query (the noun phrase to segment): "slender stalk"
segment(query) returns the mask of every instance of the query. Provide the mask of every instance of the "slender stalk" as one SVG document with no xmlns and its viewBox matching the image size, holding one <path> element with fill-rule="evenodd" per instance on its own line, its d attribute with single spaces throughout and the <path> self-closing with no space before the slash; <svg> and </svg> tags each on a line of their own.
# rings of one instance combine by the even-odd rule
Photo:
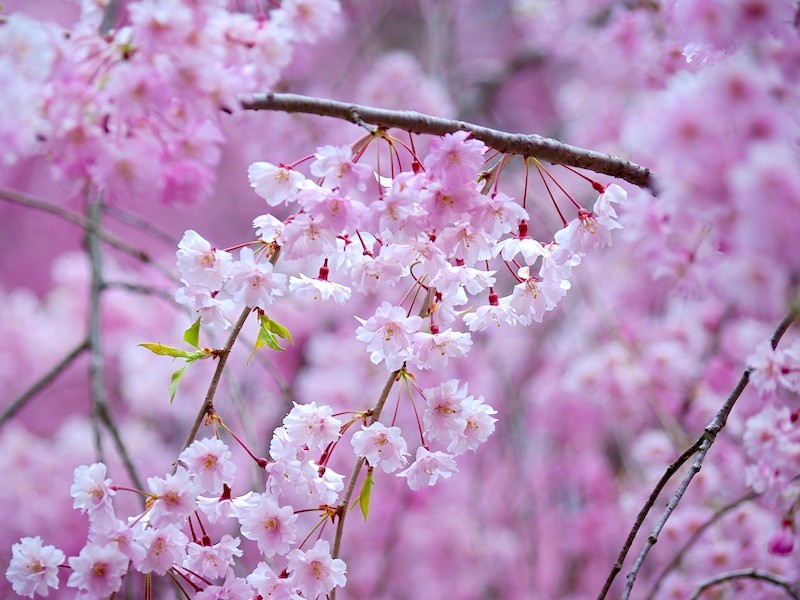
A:
<svg viewBox="0 0 800 600">
<path fill-rule="evenodd" d="M 342 540 L 345 520 L 348 509 L 356 484 L 360 472 L 365 462 L 365 458 L 359 458 L 356 462 L 352 472 L 344 495 L 338 509 L 338 520 L 334 538 L 334 542 L 332 550 L 332 557 L 337 559 L 340 554 Z M 372 411 L 372 416 L 370 420 L 370 424 L 377 422 L 381 412 L 388 398 L 392 388 L 398 377 L 401 371 L 398 370 L 391 373 Z M 330 600 L 335 600 L 336 596 L 336 588 L 330 593 Z"/>
<path fill-rule="evenodd" d="M 182 451 L 186 449 L 194 440 L 205 418 L 213 408 L 214 397 L 223 373 L 228 357 L 235 342 L 244 324 L 252 309 L 246 306 L 241 313 L 226 341 L 225 346 L 220 350 L 216 369 L 213 375 L 205 398 L 197 415 L 190 431 L 182 447 Z"/>
<path fill-rule="evenodd" d="M 657 189 L 655 179 L 650 170 L 620 157 L 605 154 L 569 145 L 559 141 L 534 134 L 514 134 L 463 121 L 440 118 L 412 111 L 391 110 L 295 94 L 275 93 L 258 93 L 240 100 L 241 107 L 248 110 L 272 110 L 293 113 L 302 113 L 333 117 L 361 125 L 366 123 L 385 128 L 398 128 L 412 133 L 438 135 L 462 131 L 470 132 L 472 137 L 503 153 L 533 157 L 555 164 L 561 164 L 585 169 L 619 178 L 656 193 Z"/>
</svg>

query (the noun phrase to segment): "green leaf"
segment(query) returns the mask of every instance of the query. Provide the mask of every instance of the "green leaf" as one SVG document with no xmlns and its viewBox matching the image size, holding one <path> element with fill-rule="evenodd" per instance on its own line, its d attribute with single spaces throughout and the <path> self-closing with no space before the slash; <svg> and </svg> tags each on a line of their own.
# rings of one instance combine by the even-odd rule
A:
<svg viewBox="0 0 800 600">
<path fill-rule="evenodd" d="M 198 319 L 185 331 L 183 336 L 183 340 L 190 345 L 196 348 L 199 348 L 200 319 Z"/>
<path fill-rule="evenodd" d="M 287 340 L 290 344 L 295 345 L 290 332 L 286 327 L 264 315 L 262 315 L 261 319 L 264 326 L 270 331 L 274 333 L 279 337 Z"/>
<path fill-rule="evenodd" d="M 158 343 L 143 343 L 138 345 L 143 347 L 158 355 L 166 356 L 170 356 L 178 358 L 191 359 L 198 359 L 203 353 L 203 351 L 185 351 Z"/>
<path fill-rule="evenodd" d="M 187 370 L 191 365 L 193 361 L 190 361 L 184 366 L 178 369 L 172 373 L 170 386 L 169 388 L 170 404 L 173 402 L 180 382 L 184 375 Z"/>
<path fill-rule="evenodd" d="M 359 497 L 359 503 L 364 520 L 367 521 L 372 487 L 374 483 L 372 475 L 373 471 L 370 467 L 367 472 L 367 475 L 362 485 Z"/>
<path fill-rule="evenodd" d="M 258 338 L 256 342 L 256 350 L 265 345 L 274 350 L 281 351 L 285 351 L 278 341 L 278 337 L 273 331 L 269 324 L 273 322 L 265 315 L 260 316 L 260 330 Z"/>
</svg>

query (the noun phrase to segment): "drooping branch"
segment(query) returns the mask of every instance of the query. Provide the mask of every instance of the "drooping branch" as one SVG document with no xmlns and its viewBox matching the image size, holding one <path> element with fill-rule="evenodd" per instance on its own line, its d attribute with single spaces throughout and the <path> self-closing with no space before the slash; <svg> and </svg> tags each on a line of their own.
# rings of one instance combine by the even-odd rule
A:
<svg viewBox="0 0 800 600">
<path fill-rule="evenodd" d="M 732 392 L 698 439 L 675 461 L 667 469 L 637 517 L 632 529 L 605 583 L 598 600 L 605 598 L 614 580 L 617 575 L 639 529 L 652 508 L 663 487 L 676 471 L 694 455 L 695 459 L 668 503 L 646 541 L 627 577 L 627 582 L 622 596 L 623 600 L 629 597 L 639 571 L 649 551 L 658 540 L 660 533 L 694 477 L 700 469 L 707 453 L 719 433 L 724 427 L 735 404 L 749 383 L 751 368 L 746 368 Z M 799 309 L 793 307 L 784 317 L 771 337 L 771 345 L 774 350 L 782 337 L 800 313 Z"/>
<path fill-rule="evenodd" d="M 240 99 L 241 107 L 248 110 L 268 110 L 333 117 L 357 124 L 369 124 L 384 128 L 396 128 L 419 134 L 442 135 L 459 131 L 469 131 L 474 138 L 503 153 L 532 157 L 555 164 L 561 164 L 589 170 L 618 178 L 656 193 L 655 178 L 650 170 L 622 158 L 569 145 L 559 141 L 534 134 L 514 134 L 463 121 L 446 119 L 412 111 L 398 111 L 295 94 L 277 93 L 261 93 Z"/>
<path fill-rule="evenodd" d="M 689 600 L 697 600 L 703 592 L 711 588 L 726 582 L 741 579 L 750 579 L 762 581 L 783 589 L 788 597 L 796 600 L 800 600 L 800 595 L 794 586 L 788 581 L 772 573 L 755 569 L 745 569 L 735 571 L 727 572 L 709 579 L 701 583 L 692 595 Z"/>
</svg>

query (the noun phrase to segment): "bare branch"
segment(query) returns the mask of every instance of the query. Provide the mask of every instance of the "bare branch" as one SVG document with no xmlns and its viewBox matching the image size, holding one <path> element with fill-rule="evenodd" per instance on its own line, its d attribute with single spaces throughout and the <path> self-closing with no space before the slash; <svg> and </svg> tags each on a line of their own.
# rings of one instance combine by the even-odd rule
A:
<svg viewBox="0 0 800 600">
<path fill-rule="evenodd" d="M 462 121 L 445 119 L 412 111 L 399 111 L 293 94 L 271 93 L 259 93 L 240 100 L 242 108 L 249 110 L 269 110 L 334 117 L 358 124 L 366 123 L 385 128 L 397 128 L 416 134 L 442 135 L 459 131 L 468 131 L 476 139 L 501 152 L 536 158 L 555 164 L 563 164 L 604 174 L 623 180 L 656 193 L 655 179 L 650 170 L 622 158 L 573 146 L 534 134 L 514 134 Z"/>
<path fill-rule="evenodd" d="M 79 356 L 89 348 L 89 340 L 85 339 L 71 351 L 57 364 L 40 378 L 31 386 L 11 403 L 0 415 L 0 429 L 8 421 L 34 397 L 51 383 Z"/>
<path fill-rule="evenodd" d="M 758 580 L 769 583 L 777 587 L 783 588 L 787 596 L 796 600 L 800 600 L 800 596 L 796 590 L 795 586 L 788 581 L 772 573 L 755 569 L 742 569 L 721 574 L 705 581 L 698 587 L 688 600 L 697 600 L 703 592 L 722 583 L 739 579 L 751 579 Z"/>
<path fill-rule="evenodd" d="M 0 200 L 5 200 L 17 204 L 51 213 L 88 231 L 92 226 L 88 219 L 79 214 L 52 203 L 28 195 L 14 190 L 0 188 Z M 158 263 L 145 251 L 132 247 L 115 236 L 101 229 L 96 229 L 96 235 L 104 242 L 143 263 L 151 266 L 158 271 L 172 282 L 179 282 L 178 277 L 172 272 Z"/>
<path fill-rule="evenodd" d="M 675 555 L 668 565 L 661 572 L 654 583 L 648 595 L 646 600 L 652 600 L 659 590 L 661 585 L 666 577 L 674 570 L 679 567 L 686 554 L 702 535 L 707 530 L 724 516 L 741 505 L 757 497 L 758 493 L 750 492 L 736 500 L 724 506 L 713 514 L 708 520 L 693 533 Z"/>
<path fill-rule="evenodd" d="M 651 548 L 658 540 L 660 533 L 694 477 L 700 469 L 709 449 L 714 442 L 719 432 L 723 429 L 734 406 L 749 382 L 751 369 L 747 368 L 743 373 L 734 389 L 698 439 L 681 458 L 697 449 L 695 459 L 676 491 L 670 499 L 662 514 L 645 543 L 627 577 L 627 582 L 622 596 L 623 600 L 629 597 L 640 569 Z M 782 336 L 797 317 L 800 311 L 793 307 L 784 317 L 776 329 L 771 339 L 772 347 L 776 348 Z M 614 578 L 621 567 L 621 560 L 617 560 L 598 599 L 604 598 Z M 638 528 L 652 506 L 649 500 L 638 516 L 634 529 Z M 671 471 L 673 463 L 662 478 L 659 485 L 672 475 Z M 625 554 L 630 546 L 627 540 L 624 549 Z M 624 559 L 622 552 L 620 556 Z"/>
</svg>

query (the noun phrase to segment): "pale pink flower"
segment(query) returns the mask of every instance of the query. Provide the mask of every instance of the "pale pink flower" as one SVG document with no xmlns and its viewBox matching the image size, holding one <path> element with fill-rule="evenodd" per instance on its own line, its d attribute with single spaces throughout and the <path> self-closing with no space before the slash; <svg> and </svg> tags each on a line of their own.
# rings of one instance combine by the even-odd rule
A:
<svg viewBox="0 0 800 600">
<path fill-rule="evenodd" d="M 183 566 L 208 579 L 216 579 L 222 577 L 234 563 L 234 557 L 242 557 L 243 551 L 239 548 L 240 540 L 225 533 L 217 544 L 206 546 L 191 541 L 187 548 L 187 555 L 184 560 Z"/>
<path fill-rule="evenodd" d="M 295 522 L 297 518 L 291 506 L 280 507 L 275 499 L 267 494 L 255 494 L 256 501 L 253 506 L 241 511 L 237 516 L 241 526 L 241 534 L 245 537 L 258 543 L 259 551 L 268 557 L 286 554 L 296 539 L 297 529 Z"/>
<path fill-rule="evenodd" d="M 517 228 L 519 222 L 529 220 L 529 215 L 516 200 L 501 192 L 489 195 L 472 213 L 471 222 L 474 227 L 484 232 L 492 239 L 496 240 Z"/>
<path fill-rule="evenodd" d="M 257 502 L 257 498 L 255 493 L 251 491 L 239 497 L 231 497 L 229 488 L 221 497 L 211 497 L 199 496 L 197 499 L 197 506 L 205 515 L 211 523 L 223 522 L 231 518 L 244 513 L 252 508 Z"/>
<path fill-rule="evenodd" d="M 70 495 L 74 498 L 73 508 L 80 509 L 82 513 L 88 512 L 92 514 L 98 511 L 113 512 L 111 497 L 115 495 L 116 491 L 112 489 L 112 479 L 106 479 L 107 468 L 103 463 L 95 463 L 88 466 L 79 466 L 74 471 L 74 482 L 70 489 Z"/>
<path fill-rule="evenodd" d="M 488 240 L 483 233 L 475 229 L 468 218 L 463 218 L 451 226 L 444 229 L 437 238 L 437 242 L 448 257 L 462 260 L 468 266 L 473 266 L 476 262 L 491 259 L 494 254 Z"/>
<path fill-rule="evenodd" d="M 380 422 L 376 422 L 367 427 L 362 427 L 362 431 L 356 432 L 351 439 L 351 443 L 357 456 L 365 458 L 371 466 L 379 466 L 385 473 L 391 473 L 404 466 L 407 462 L 407 445 L 401 434 L 400 428 L 395 426 L 387 427 Z"/>
<path fill-rule="evenodd" d="M 303 600 L 302 597 L 294 592 L 293 577 L 283 578 L 279 577 L 266 562 L 260 562 L 252 573 L 246 577 L 248 583 L 266 600 Z"/>
<path fill-rule="evenodd" d="M 188 285 L 194 285 L 207 288 L 212 291 L 219 290 L 228 275 L 228 270 L 232 261 L 232 256 L 227 252 L 213 248 L 211 244 L 193 230 L 187 230 L 179 244 L 177 254 L 178 261 L 177 265 L 181 276 L 181 280 Z"/>
<path fill-rule="evenodd" d="M 371 362 L 376 365 L 385 360 L 387 368 L 391 371 L 399 369 L 408 357 L 413 335 L 419 330 L 423 322 L 422 318 L 418 316 L 407 316 L 406 311 L 401 307 L 393 306 L 388 302 L 384 301 L 372 317 L 366 320 L 355 317 L 362 325 L 356 329 L 356 338 L 362 342 L 366 342 Z"/>
<path fill-rule="evenodd" d="M 460 383 L 459 379 L 452 379 L 434 388 L 426 389 L 423 394 L 427 401 L 423 415 L 423 421 L 425 428 L 425 433 L 433 439 L 450 440 L 451 433 L 456 434 L 462 433 L 466 426 L 466 421 L 462 416 L 463 408 L 462 404 L 467 397 L 467 383 L 459 388 Z"/>
<path fill-rule="evenodd" d="M 294 584 L 306 598 L 313 598 L 327 594 L 335 587 L 344 587 L 346 583 L 346 563 L 340 559 L 332 559 L 330 552 L 330 544 L 324 540 L 317 540 L 313 548 L 306 552 L 296 549 L 288 554 L 288 568 Z"/>
<path fill-rule="evenodd" d="M 543 280 L 538 277 L 529 277 L 515 286 L 509 301 L 510 307 L 514 312 L 521 324 L 528 325 L 533 321 L 541 323 L 545 312 L 553 309 L 567 291 L 560 281 L 553 281 Z"/>
<path fill-rule="evenodd" d="M 339 190 L 333 191 L 317 186 L 312 187 L 307 186 L 300 193 L 298 197 L 299 201 L 310 217 L 336 233 L 347 231 L 357 227 L 358 217 L 364 210 L 364 206 L 359 202 L 351 200 Z"/>
<path fill-rule="evenodd" d="M 91 527 L 89 534 L 89 541 L 97 545 L 116 544 L 117 550 L 136 563 L 144 559 L 145 554 L 145 550 L 135 538 L 141 533 L 143 526 L 140 520 L 135 524 L 129 525 L 119 519 L 114 519 L 101 528 L 97 527 Z"/>
<path fill-rule="evenodd" d="M 218 438 L 207 438 L 195 441 L 179 455 L 178 459 L 186 465 L 188 472 L 200 486 L 200 491 L 220 494 L 223 490 L 223 484 L 232 485 L 237 468 L 231 459 L 231 452 L 225 443 Z"/>
<path fill-rule="evenodd" d="M 91 598 L 106 598 L 118 591 L 121 585 L 123 575 L 128 571 L 129 559 L 117 549 L 115 543 L 102 546 L 90 543 L 83 548 L 78 557 L 69 558 L 69 564 L 73 571 L 67 583 L 68 586 L 77 588 L 87 596 Z"/>
<path fill-rule="evenodd" d="M 516 236 L 501 241 L 494 246 L 493 253 L 496 258 L 499 254 L 505 261 L 512 261 L 520 253 L 523 257 L 526 264 L 531 265 L 540 257 L 546 257 L 549 253 L 547 247 L 540 242 L 528 236 Z"/>
<path fill-rule="evenodd" d="M 238 578 L 235 575 L 233 569 L 228 569 L 225 581 L 220 585 L 212 585 L 194 595 L 194 600 L 252 600 L 253 596 L 253 590 L 244 579 Z"/>
<path fill-rule="evenodd" d="M 309 42 L 314 40 L 319 36 L 325 34 L 331 29 L 340 10 L 339 2 L 335 0 L 286 0 L 280 4 L 280 8 L 273 13 L 273 17 L 281 28 L 285 28 L 291 32 L 292 39 Z"/>
<path fill-rule="evenodd" d="M 253 226 L 256 230 L 256 236 L 265 243 L 269 244 L 277 241 L 284 229 L 284 222 L 270 214 L 257 216 L 253 221 Z"/>
<path fill-rule="evenodd" d="M 451 442 L 448 446 L 447 451 L 456 455 L 462 454 L 468 450 L 474 450 L 494 432 L 497 419 L 491 416 L 497 413 L 491 406 L 485 404 L 482 395 L 477 398 L 469 396 L 463 400 L 461 417 L 467 422 L 462 432 L 451 432 Z"/>
<path fill-rule="evenodd" d="M 327 145 L 318 148 L 314 156 L 316 160 L 311 163 L 310 170 L 313 175 L 323 178 L 324 184 L 330 187 L 340 186 L 344 189 L 356 189 L 362 191 L 366 189 L 366 183 L 372 175 L 373 170 L 368 164 L 352 162 L 352 151 L 350 146 L 338 146 Z"/>
<path fill-rule="evenodd" d="M 410 489 L 417 490 L 424 485 L 433 486 L 440 477 L 445 479 L 450 477 L 452 473 L 458 470 L 452 455 L 439 451 L 431 452 L 421 445 L 417 450 L 415 461 L 405 470 L 397 474 L 398 477 L 406 477 Z"/>
<path fill-rule="evenodd" d="M 423 162 L 430 174 L 448 186 L 458 186 L 475 181 L 484 161 L 483 156 L 489 148 L 481 141 L 469 138 L 470 133 L 465 131 L 459 131 L 451 134 L 447 134 L 441 138 L 433 138 L 430 144 L 430 152 Z"/>
<path fill-rule="evenodd" d="M 182 565 L 185 555 L 185 550 L 189 542 L 188 537 L 175 526 L 170 524 L 157 528 L 150 527 L 142 531 L 136 540 L 147 550 L 142 560 L 134 561 L 135 570 L 145 574 L 152 572 L 162 576 L 175 565 Z"/>
<path fill-rule="evenodd" d="M 41 537 L 24 537 L 12 546 L 12 557 L 6 571 L 6 577 L 12 585 L 14 593 L 32 598 L 36 595 L 49 596 L 49 588 L 59 589 L 58 573 L 58 568 L 65 560 L 64 553 L 51 545 L 43 546 Z"/>
<path fill-rule="evenodd" d="M 444 331 L 436 334 L 424 332 L 419 332 L 414 335 L 410 360 L 421 369 L 439 369 L 446 365 L 449 358 L 464 357 L 472 345 L 470 334 L 447 329 Z"/>
<path fill-rule="evenodd" d="M 267 162 L 257 162 L 250 165 L 247 172 L 250 184 L 258 195 L 265 199 L 269 206 L 276 206 L 295 199 L 297 194 L 298 186 L 306 179 L 301 173 L 284 166 L 276 166 Z"/>
<path fill-rule="evenodd" d="M 175 292 L 175 299 L 177 303 L 187 306 L 192 312 L 196 312 L 204 325 L 226 329 L 231 328 L 231 323 L 225 318 L 225 313 L 234 307 L 234 303 L 228 299 L 218 300 L 207 287 L 194 285 L 180 288 Z"/>
<path fill-rule="evenodd" d="M 459 266 L 455 266 L 448 264 L 444 268 L 436 277 L 431 280 L 431 284 L 439 291 L 446 295 L 452 296 L 457 292 L 459 288 L 462 288 L 472 295 L 479 294 L 495 283 L 494 271 L 486 271 L 463 265 Z M 467 301 L 465 297 L 464 302 Z"/>
<path fill-rule="evenodd" d="M 337 250 L 337 242 L 336 233 L 330 229 L 318 218 L 313 218 L 306 213 L 299 213 L 286 223 L 278 238 L 278 242 L 283 249 L 283 257 L 288 259 L 309 258 L 322 258 L 334 254 Z"/>
<path fill-rule="evenodd" d="M 164 478 L 153 477 L 148 479 L 148 485 L 151 491 L 149 517 L 150 522 L 157 527 L 169 523 L 176 523 L 180 522 L 193 513 L 196 508 L 195 502 L 199 491 L 197 486 L 186 469 L 179 469 L 173 474 L 168 475 Z"/>
<path fill-rule="evenodd" d="M 276 296 L 281 296 L 286 288 L 287 276 L 280 273 L 273 272 L 273 265 L 266 261 L 256 262 L 254 253 L 250 248 L 246 247 L 240 250 L 240 260 L 231 264 L 230 277 L 225 285 L 225 291 L 232 296 L 234 301 L 249 307 L 265 310 L 271 306 Z"/>
<path fill-rule="evenodd" d="M 301 465 L 299 480 L 298 491 L 305 494 L 315 503 L 322 505 L 334 505 L 337 501 L 340 493 L 344 488 L 344 476 L 327 467 L 324 468 L 312 461 L 307 461 Z"/>
<path fill-rule="evenodd" d="M 306 446 L 310 449 L 322 451 L 326 446 L 340 437 L 340 428 L 343 422 L 332 416 L 333 412 L 331 406 L 323 405 L 318 407 L 314 401 L 309 404 L 300 404 L 294 403 L 294 407 L 284 419 L 283 424 L 290 441 L 297 446 Z"/>
<path fill-rule="evenodd" d="M 504 298 L 499 300 L 496 305 L 489 304 L 478 307 L 474 312 L 470 312 L 463 315 L 463 321 L 471 332 L 483 330 L 491 326 L 499 327 L 504 324 L 511 326 L 515 325 L 517 321 L 512 312 L 509 302 L 510 298 Z"/>
<path fill-rule="evenodd" d="M 335 303 L 342 304 L 351 297 L 351 290 L 346 286 L 318 278 L 312 279 L 303 274 L 299 274 L 299 277 L 290 276 L 289 283 L 289 291 L 295 294 L 301 299 L 321 300 L 326 301 L 332 299 Z"/>
<path fill-rule="evenodd" d="M 766 395 L 775 393 L 778 384 L 782 382 L 784 369 L 788 371 L 789 362 L 784 350 L 773 349 L 769 341 L 765 341 L 758 345 L 754 352 L 747 359 L 747 363 L 751 369 L 750 380 L 761 395 Z"/>
</svg>

